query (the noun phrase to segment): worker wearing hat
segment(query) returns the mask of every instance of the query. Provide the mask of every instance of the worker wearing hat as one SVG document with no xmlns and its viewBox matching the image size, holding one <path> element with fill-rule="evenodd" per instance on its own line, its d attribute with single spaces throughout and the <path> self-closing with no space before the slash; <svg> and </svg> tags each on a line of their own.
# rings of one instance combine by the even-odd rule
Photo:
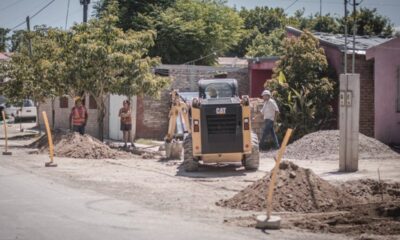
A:
<svg viewBox="0 0 400 240">
<path fill-rule="evenodd" d="M 86 109 L 84 105 L 83 107 L 82 100 L 80 97 L 76 97 L 75 100 L 75 105 L 72 109 L 70 115 L 70 130 L 71 128 L 71 123 L 72 125 L 72 130 L 75 132 L 79 132 L 82 136 L 85 132 L 85 127 L 87 122 L 88 116 L 87 110 Z"/>
<path fill-rule="evenodd" d="M 262 96 L 264 100 L 264 103 L 261 112 L 263 114 L 264 122 L 264 127 L 262 137 L 260 141 L 260 149 L 265 149 L 266 147 L 266 142 L 269 134 L 270 134 L 273 140 L 275 146 L 273 146 L 277 149 L 279 148 L 279 144 L 274 128 L 274 123 L 276 120 L 279 113 L 279 109 L 275 101 L 271 96 L 271 92 L 269 90 L 265 90 L 262 92 Z"/>
</svg>

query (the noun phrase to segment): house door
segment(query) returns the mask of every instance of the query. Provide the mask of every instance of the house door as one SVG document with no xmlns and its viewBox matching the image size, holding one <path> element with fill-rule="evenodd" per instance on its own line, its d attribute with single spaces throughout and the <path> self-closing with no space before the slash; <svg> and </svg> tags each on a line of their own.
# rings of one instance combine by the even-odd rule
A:
<svg viewBox="0 0 400 240">
<path fill-rule="evenodd" d="M 109 138 L 113 140 L 121 140 L 122 142 L 123 138 L 122 131 L 120 131 L 120 119 L 118 115 L 119 114 L 119 110 L 122 106 L 123 101 L 127 99 L 127 97 L 126 96 L 116 95 L 110 95 L 109 107 Z M 131 99 L 132 125 L 132 136 L 134 139 L 136 128 L 136 97 L 132 97 Z"/>
</svg>

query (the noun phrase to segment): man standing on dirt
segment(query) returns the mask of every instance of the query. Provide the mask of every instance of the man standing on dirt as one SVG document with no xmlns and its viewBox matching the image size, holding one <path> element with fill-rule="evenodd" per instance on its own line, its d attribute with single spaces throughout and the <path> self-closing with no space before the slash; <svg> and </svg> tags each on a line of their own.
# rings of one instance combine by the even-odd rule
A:
<svg viewBox="0 0 400 240">
<path fill-rule="evenodd" d="M 119 111 L 119 116 L 121 119 L 121 125 L 120 129 L 123 133 L 124 145 L 125 149 L 127 146 L 127 142 L 131 140 L 132 121 L 131 114 L 131 110 L 130 101 L 128 100 L 124 100 L 123 102 L 123 106 Z"/>
<path fill-rule="evenodd" d="M 274 99 L 271 98 L 271 93 L 269 90 L 265 90 L 262 92 L 262 96 L 264 100 L 264 103 L 261 112 L 263 114 L 264 122 L 264 127 L 262 137 L 259 144 L 260 144 L 260 149 L 266 149 L 266 143 L 268 135 L 271 134 L 275 146 L 273 146 L 277 149 L 279 148 L 279 144 L 274 128 L 274 123 L 276 120 L 279 114 L 279 109 Z"/>
<path fill-rule="evenodd" d="M 87 111 L 85 107 L 82 103 L 82 99 L 79 96 L 75 101 L 75 106 L 72 108 L 69 119 L 70 127 L 71 130 L 71 123 L 72 125 L 72 129 L 74 132 L 78 132 L 82 135 L 86 134 L 85 133 L 85 127 L 87 122 L 88 116 L 88 115 Z"/>
</svg>

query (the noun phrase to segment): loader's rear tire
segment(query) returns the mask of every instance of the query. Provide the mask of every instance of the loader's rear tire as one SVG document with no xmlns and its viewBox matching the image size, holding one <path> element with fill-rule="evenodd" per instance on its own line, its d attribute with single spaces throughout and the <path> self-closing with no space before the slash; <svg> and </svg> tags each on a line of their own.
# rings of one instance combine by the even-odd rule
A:
<svg viewBox="0 0 400 240">
<path fill-rule="evenodd" d="M 183 146 L 184 150 L 184 159 L 183 164 L 185 171 L 189 172 L 193 172 L 198 171 L 199 165 L 198 161 L 194 158 L 193 153 L 192 137 L 190 133 L 184 140 Z"/>
<path fill-rule="evenodd" d="M 253 132 L 251 133 L 252 143 L 252 152 L 250 155 L 246 155 L 243 161 L 243 164 L 246 170 L 258 170 L 259 166 L 259 144 L 257 135 Z"/>
</svg>

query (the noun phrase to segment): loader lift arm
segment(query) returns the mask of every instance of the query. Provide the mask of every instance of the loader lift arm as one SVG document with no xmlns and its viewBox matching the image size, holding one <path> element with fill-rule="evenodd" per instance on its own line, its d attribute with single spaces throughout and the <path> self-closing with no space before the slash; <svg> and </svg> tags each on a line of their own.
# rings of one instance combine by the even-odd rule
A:
<svg viewBox="0 0 400 240">
<path fill-rule="evenodd" d="M 189 108 L 188 106 L 179 95 L 178 90 L 172 90 L 170 94 L 171 100 L 171 105 L 169 113 L 169 120 L 168 131 L 164 139 L 165 141 L 166 157 L 170 159 L 180 159 L 181 154 L 182 150 L 182 142 L 179 140 L 183 140 L 185 133 L 191 133 L 189 118 Z M 178 134 L 177 132 L 178 127 Z"/>
</svg>

